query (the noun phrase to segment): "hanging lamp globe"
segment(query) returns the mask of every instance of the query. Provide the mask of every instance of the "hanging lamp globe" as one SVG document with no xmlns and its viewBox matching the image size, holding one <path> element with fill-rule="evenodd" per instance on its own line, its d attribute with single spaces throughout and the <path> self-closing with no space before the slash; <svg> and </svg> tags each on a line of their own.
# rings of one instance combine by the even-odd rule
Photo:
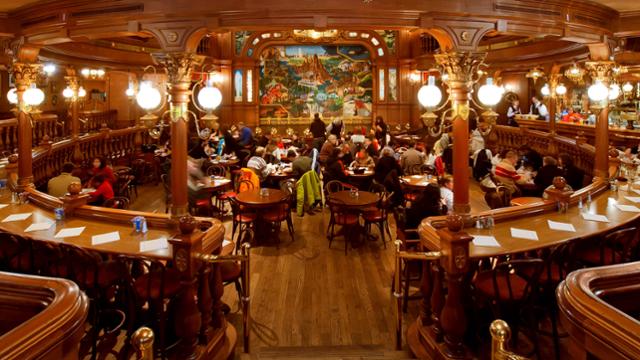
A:
<svg viewBox="0 0 640 360">
<path fill-rule="evenodd" d="M 7 93 L 7 99 L 9 103 L 13 104 L 17 104 L 18 100 L 17 97 L 16 88 L 11 88 Z"/>
<path fill-rule="evenodd" d="M 598 80 L 588 88 L 588 96 L 590 100 L 598 102 L 604 100 L 608 97 L 609 93 L 609 89 L 599 80 Z"/>
<path fill-rule="evenodd" d="M 486 84 L 480 87 L 478 91 L 478 98 L 484 105 L 489 106 L 493 106 L 497 104 L 501 100 L 503 92 L 499 87 L 493 84 L 493 80 L 490 76 L 486 81 Z"/>
<path fill-rule="evenodd" d="M 141 83 L 139 92 L 136 96 L 136 100 L 139 106 L 143 109 L 149 111 L 156 109 L 160 105 L 161 101 L 161 95 L 159 90 L 152 86 L 151 82 L 145 81 Z"/>
<path fill-rule="evenodd" d="M 419 90 L 417 95 L 419 103 L 423 106 L 429 108 L 435 107 L 441 102 L 442 98 L 442 93 L 440 89 L 435 85 L 435 76 L 429 76 L 427 85 L 423 85 Z"/>
<path fill-rule="evenodd" d="M 36 106 L 41 105 L 45 98 L 45 93 L 34 84 L 32 84 L 23 94 L 23 99 L 25 104 L 29 106 Z"/>
</svg>

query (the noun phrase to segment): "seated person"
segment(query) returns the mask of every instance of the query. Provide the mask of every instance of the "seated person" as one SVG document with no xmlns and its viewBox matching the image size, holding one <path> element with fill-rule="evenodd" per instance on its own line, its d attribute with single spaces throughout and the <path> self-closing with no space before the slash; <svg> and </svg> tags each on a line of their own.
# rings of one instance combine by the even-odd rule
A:
<svg viewBox="0 0 640 360">
<path fill-rule="evenodd" d="M 566 180 L 567 184 L 572 188 L 577 190 L 583 187 L 584 177 L 584 172 L 575 166 L 573 164 L 573 160 L 569 154 L 563 153 L 558 156 L 558 166 L 562 171 L 562 175 Z"/>
<path fill-rule="evenodd" d="M 539 190 L 543 192 L 548 187 L 552 184 L 554 177 L 562 175 L 562 169 L 558 168 L 556 159 L 550 156 L 544 156 L 543 159 L 543 166 L 539 170 L 534 178 L 534 182 Z"/>
<path fill-rule="evenodd" d="M 287 156 L 287 151 L 284 146 L 284 144 L 279 137 L 274 139 L 275 148 L 271 153 L 276 160 L 278 162 L 279 162 Z"/>
<path fill-rule="evenodd" d="M 492 157 L 491 151 L 488 149 L 482 149 L 473 154 L 473 177 L 478 181 L 479 181 L 491 172 L 493 166 L 491 161 Z"/>
<path fill-rule="evenodd" d="M 326 163 L 329 157 L 333 152 L 337 145 L 337 137 L 334 135 L 330 135 L 327 139 L 322 146 L 322 147 L 319 154 L 319 160 L 322 164 Z"/>
<path fill-rule="evenodd" d="M 425 163 L 425 154 L 417 150 L 415 141 L 410 141 L 408 149 L 401 155 L 400 160 L 400 164 L 402 168 L 405 175 L 414 175 L 413 169 L 416 167 Z"/>
<path fill-rule="evenodd" d="M 105 180 L 109 182 L 113 185 L 117 181 L 111 167 L 108 166 L 105 159 L 100 157 L 94 158 L 92 163 L 93 167 L 89 172 L 92 177 L 102 174 Z"/>
<path fill-rule="evenodd" d="M 351 164 L 353 161 L 353 157 L 351 151 L 351 149 L 347 143 L 343 143 L 340 147 L 342 154 L 342 156 L 341 160 L 343 164 Z"/>
<path fill-rule="evenodd" d="M 583 119 L 582 115 L 579 113 L 574 112 L 574 108 L 569 108 L 567 114 L 563 116 L 561 121 L 563 122 L 576 123 L 581 123 Z"/>
<path fill-rule="evenodd" d="M 74 169 L 74 164 L 70 163 L 65 163 L 62 167 L 61 174 L 53 178 L 48 181 L 48 194 L 55 197 L 61 197 L 65 195 L 68 191 L 67 189 L 70 184 L 74 182 L 81 183 L 80 178 L 71 175 Z"/>
<path fill-rule="evenodd" d="M 509 190 L 509 193 L 512 197 L 515 194 L 520 194 L 520 190 L 517 185 L 526 181 L 524 177 L 517 173 L 515 167 L 518 161 L 518 155 L 513 151 L 508 151 L 506 154 L 504 159 L 496 166 L 495 171 L 495 176 L 497 180 Z"/>
<path fill-rule="evenodd" d="M 311 170 L 312 162 L 312 158 L 308 156 L 297 156 L 295 151 L 289 150 L 287 154 L 287 158 L 291 163 L 292 168 L 292 172 L 297 179 L 303 175 L 307 172 Z"/>
<path fill-rule="evenodd" d="M 251 157 L 248 161 L 246 167 L 253 170 L 258 177 L 259 177 L 260 181 L 264 181 L 268 177 L 272 170 L 267 166 L 267 162 L 261 157 L 262 153 L 257 150 L 255 156 Z"/>
<path fill-rule="evenodd" d="M 106 180 L 104 174 L 99 174 L 94 176 L 92 180 L 92 185 L 96 190 L 89 193 L 90 197 L 89 202 L 90 205 L 101 206 L 105 201 L 114 198 L 114 193 L 113 188 L 110 182 Z"/>
<path fill-rule="evenodd" d="M 240 184 L 238 188 L 238 192 L 241 192 L 253 189 L 261 189 L 261 182 L 258 174 L 258 170 L 252 168 L 246 167 L 248 168 L 242 168 L 240 177 L 238 180 Z M 252 188 L 248 185 L 245 184 L 246 181 L 250 182 L 253 186 Z"/>
<path fill-rule="evenodd" d="M 381 151 L 381 156 L 378 161 L 375 167 L 374 172 L 374 180 L 381 184 L 383 184 L 387 175 L 391 173 L 395 169 L 398 176 L 402 176 L 403 172 L 400 166 L 396 160 L 394 151 L 390 147 L 386 147 Z"/>
<path fill-rule="evenodd" d="M 325 167 L 325 173 L 324 180 L 325 184 L 332 180 L 336 180 L 346 182 L 348 176 L 346 171 L 342 162 L 342 151 L 338 148 L 334 148 L 333 151 L 327 160 Z"/>
<path fill-rule="evenodd" d="M 410 229 L 418 227 L 423 219 L 430 216 L 436 216 L 441 215 L 442 209 L 440 191 L 439 187 L 435 185 L 428 185 L 423 192 L 419 194 L 415 201 L 412 200 L 411 207 L 406 210 L 406 221 L 405 226 Z"/>
<path fill-rule="evenodd" d="M 358 152 L 356 154 L 356 158 L 352 163 L 351 161 L 350 167 L 365 167 L 371 169 L 375 167 L 375 163 L 374 161 L 368 154 L 364 148 L 360 148 Z"/>
</svg>

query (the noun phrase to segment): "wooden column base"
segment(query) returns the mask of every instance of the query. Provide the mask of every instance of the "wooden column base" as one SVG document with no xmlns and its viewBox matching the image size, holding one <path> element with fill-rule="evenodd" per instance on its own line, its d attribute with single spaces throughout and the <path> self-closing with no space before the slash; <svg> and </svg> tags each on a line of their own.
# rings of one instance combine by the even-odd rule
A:
<svg viewBox="0 0 640 360">
<path fill-rule="evenodd" d="M 462 359 L 465 360 L 473 358 L 472 354 L 468 352 L 460 357 L 451 357 L 451 355 L 447 354 L 444 342 L 437 342 L 434 336 L 434 333 L 431 326 L 424 326 L 419 316 L 407 329 L 406 340 L 410 350 L 415 357 L 421 359 L 446 360 L 458 360 Z"/>
<path fill-rule="evenodd" d="M 17 182 L 17 186 L 16 190 L 19 192 L 22 192 L 29 188 L 33 188 L 34 186 L 34 177 L 32 176 L 28 176 L 30 177 L 26 177 L 18 178 Z"/>
</svg>

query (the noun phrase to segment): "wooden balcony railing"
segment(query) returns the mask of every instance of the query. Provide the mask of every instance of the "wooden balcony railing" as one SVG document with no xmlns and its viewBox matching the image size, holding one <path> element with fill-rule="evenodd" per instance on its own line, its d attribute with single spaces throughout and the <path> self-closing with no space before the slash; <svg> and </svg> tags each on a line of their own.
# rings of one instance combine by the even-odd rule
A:
<svg viewBox="0 0 640 360">
<path fill-rule="evenodd" d="M 560 284 L 556 292 L 562 323 L 574 342 L 588 353 L 587 358 L 593 358 L 613 360 L 622 359 L 637 359 L 640 355 L 640 323 L 639 319 L 640 311 L 640 262 L 579 270 L 569 274 L 565 281 Z"/>
<path fill-rule="evenodd" d="M 36 359 L 78 359 L 79 344 L 84 331 L 84 322 L 87 317 L 89 304 L 86 297 L 76 284 L 68 280 L 22 275 L 0 272 L 0 321 L 2 334 L 0 336 L 0 358 L 21 360 Z"/>
<path fill-rule="evenodd" d="M 64 129 L 64 125 L 58 122 L 57 116 L 52 114 L 44 114 L 33 118 L 33 144 L 40 144 L 47 135 L 51 140 L 65 136 Z M 0 120 L 0 152 L 7 152 L 11 153 L 18 147 L 18 124 L 17 119 L 13 118 Z"/>
<path fill-rule="evenodd" d="M 107 128 L 116 129 L 117 114 L 117 110 L 89 110 L 87 111 L 82 111 L 78 114 L 81 121 L 80 128 L 82 132 L 94 132 L 100 130 L 105 123 Z"/>
</svg>

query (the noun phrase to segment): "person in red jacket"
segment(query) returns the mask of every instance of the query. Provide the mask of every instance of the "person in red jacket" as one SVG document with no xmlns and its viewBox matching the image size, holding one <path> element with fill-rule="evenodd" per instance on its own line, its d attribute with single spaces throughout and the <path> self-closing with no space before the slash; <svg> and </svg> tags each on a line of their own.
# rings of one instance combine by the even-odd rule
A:
<svg viewBox="0 0 640 360">
<path fill-rule="evenodd" d="M 116 180 L 115 176 L 112 169 L 108 166 L 104 158 L 97 157 L 94 158 L 92 163 L 93 167 L 90 171 L 92 178 L 95 178 L 97 175 L 102 174 L 105 180 L 111 183 L 111 185 L 115 184 Z"/>
<path fill-rule="evenodd" d="M 99 174 L 93 177 L 93 185 L 96 190 L 90 193 L 90 200 L 89 202 L 91 205 L 102 206 L 105 201 L 114 198 L 114 193 L 113 188 L 110 182 L 106 180 L 104 174 Z"/>
</svg>

